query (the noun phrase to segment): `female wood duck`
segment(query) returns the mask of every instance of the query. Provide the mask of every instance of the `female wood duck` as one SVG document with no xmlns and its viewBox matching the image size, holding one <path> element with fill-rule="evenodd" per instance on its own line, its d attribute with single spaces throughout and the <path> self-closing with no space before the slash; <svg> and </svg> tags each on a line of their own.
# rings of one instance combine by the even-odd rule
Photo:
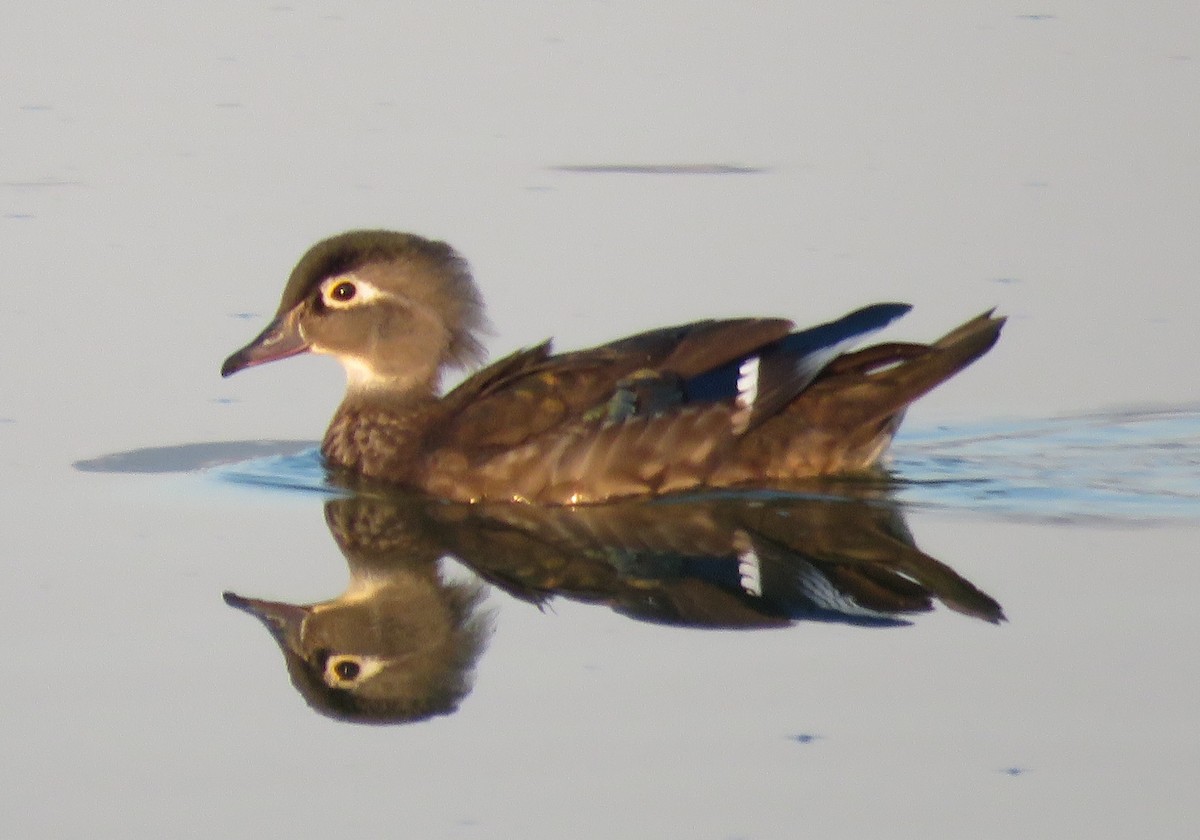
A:
<svg viewBox="0 0 1200 840">
<path fill-rule="evenodd" d="M 794 333 L 789 320 L 754 318 L 703 321 L 646 332 L 590 349 L 553 355 L 549 341 L 517 352 L 471 375 L 443 397 L 438 394 L 443 371 L 474 365 L 483 356 L 479 336 L 486 326 L 481 300 L 465 262 L 448 244 L 401 232 L 368 230 L 343 233 L 317 243 L 302 257 L 288 280 L 276 317 L 258 337 L 224 361 L 222 375 L 308 351 L 334 355 L 347 370 L 348 390 L 323 440 L 322 453 L 333 468 L 459 501 L 501 500 L 555 504 L 578 504 L 707 488 L 780 487 L 804 478 L 869 470 L 880 460 L 910 403 L 978 358 L 996 342 L 1004 320 L 988 312 L 968 321 L 932 344 L 885 343 L 846 353 L 849 346 L 910 310 L 908 304 L 886 303 L 865 307 L 834 321 Z"/>
</svg>

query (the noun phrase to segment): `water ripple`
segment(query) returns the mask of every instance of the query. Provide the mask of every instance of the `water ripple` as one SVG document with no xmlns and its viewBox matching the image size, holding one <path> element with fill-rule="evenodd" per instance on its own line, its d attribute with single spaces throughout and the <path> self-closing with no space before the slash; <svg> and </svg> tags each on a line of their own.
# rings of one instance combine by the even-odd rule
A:
<svg viewBox="0 0 1200 840">
<path fill-rule="evenodd" d="M 900 482 L 899 499 L 909 503 L 976 510 L 985 513 L 1044 520 L 1102 519 L 1130 522 L 1200 518 L 1200 406 L 1100 413 L 1047 419 L 1015 421 L 902 433 L 894 448 L 893 470 Z"/>
</svg>

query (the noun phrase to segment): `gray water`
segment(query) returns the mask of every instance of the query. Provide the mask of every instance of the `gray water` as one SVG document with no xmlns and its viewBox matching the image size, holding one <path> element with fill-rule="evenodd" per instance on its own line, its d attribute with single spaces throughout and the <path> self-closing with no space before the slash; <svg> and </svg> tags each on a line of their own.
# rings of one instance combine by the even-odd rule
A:
<svg viewBox="0 0 1200 840">
<path fill-rule="evenodd" d="M 1026 6 L 760 3 L 380 4 L 351 2 L 100 6 L 67 1 L 10 9 L 0 32 L 0 230 L 6 277 L 0 311 L 0 621 L 8 662 L 0 698 L 0 835 L 18 837 L 407 835 L 417 837 L 1192 837 L 1198 820 L 1200 670 L 1195 663 L 1197 452 L 1200 171 L 1200 18 L 1191 4 Z M 333 496 L 311 448 L 340 397 L 342 375 L 328 360 L 296 359 L 221 381 L 218 365 L 266 322 L 293 261 L 317 238 L 354 226 L 393 226 L 447 239 L 471 260 L 493 322 L 492 358 L 552 335 L 564 350 L 691 318 L 764 313 L 815 323 L 876 299 L 915 304 L 888 337 L 924 341 L 989 306 L 1011 317 L 993 352 L 912 409 L 890 464 L 895 479 L 869 508 L 937 564 L 929 581 L 964 581 L 1002 606 L 1005 622 L 971 616 L 954 586 L 896 620 L 852 621 L 791 602 L 773 630 L 697 629 L 631 617 L 628 602 L 564 589 L 540 601 L 515 596 L 497 570 L 448 555 L 435 563 L 444 586 L 477 586 L 487 637 L 455 711 L 415 723 L 364 727 L 318 713 L 294 687 L 270 633 L 221 598 L 225 591 L 299 605 L 336 599 L 354 572 L 325 521 Z M 659 551 L 649 558 L 609 546 L 622 582 L 757 604 L 745 575 Z M 803 515 L 756 498 L 772 528 Z M 465 530 L 440 534 L 470 559 Z"/>
</svg>

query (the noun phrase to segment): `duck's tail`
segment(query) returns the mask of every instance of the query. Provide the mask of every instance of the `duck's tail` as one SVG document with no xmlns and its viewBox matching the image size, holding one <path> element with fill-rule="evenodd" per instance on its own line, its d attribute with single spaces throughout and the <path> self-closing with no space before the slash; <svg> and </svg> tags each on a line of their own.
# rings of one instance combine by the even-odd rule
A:
<svg viewBox="0 0 1200 840">
<path fill-rule="evenodd" d="M 840 444 L 842 463 L 822 472 L 871 466 L 885 450 L 907 406 L 985 354 L 996 343 L 1006 318 L 996 316 L 990 310 L 961 325 L 931 344 L 888 343 L 876 345 L 838 357 L 824 369 L 818 378 L 789 407 L 789 414 L 799 414 L 810 427 L 821 430 Z"/>
</svg>

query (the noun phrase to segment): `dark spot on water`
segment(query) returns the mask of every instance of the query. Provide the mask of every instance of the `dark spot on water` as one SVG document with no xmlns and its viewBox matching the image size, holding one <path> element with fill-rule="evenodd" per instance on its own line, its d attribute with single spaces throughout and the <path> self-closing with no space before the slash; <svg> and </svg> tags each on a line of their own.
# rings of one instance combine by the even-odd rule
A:
<svg viewBox="0 0 1200 840">
<path fill-rule="evenodd" d="M 234 313 L 230 313 L 229 316 L 236 319 L 245 320 L 255 319 L 263 317 L 261 313 L 253 312 L 236 312 Z"/>
<path fill-rule="evenodd" d="M 84 184 L 79 181 L 48 177 L 40 179 L 27 181 L 7 181 L 0 183 L 2 186 L 14 188 L 53 188 L 83 186 Z"/>
<path fill-rule="evenodd" d="M 811 733 L 799 733 L 789 737 L 789 740 L 801 744 L 810 744 L 822 739 L 823 736 Z"/>
<path fill-rule="evenodd" d="M 574 164 L 554 165 L 546 168 L 551 171 L 576 174 L 666 175 L 726 175 L 759 174 L 770 171 L 769 167 L 724 163 L 663 163 L 659 164 L 622 163 L 618 164 Z"/>
<path fill-rule="evenodd" d="M 1023 775 L 1029 772 L 1028 768 L 1016 766 L 1009 766 L 998 771 L 1005 775 L 1014 776 L 1012 777 Z"/>
<path fill-rule="evenodd" d="M 1009 285 L 1019 283 L 1021 282 L 1019 278 L 1009 277 L 995 277 L 993 278 L 989 278 L 989 282 L 1005 285 Z"/>
<path fill-rule="evenodd" d="M 1053 20 L 1057 19 L 1057 15 L 1049 13 L 1043 13 L 1039 14 L 1022 14 L 1016 15 L 1017 19 L 1033 21 L 1040 21 Z"/>
<path fill-rule="evenodd" d="M 18 213 L 7 213 L 4 218 L 16 220 L 30 220 L 35 218 L 34 214 Z"/>
<path fill-rule="evenodd" d="M 217 404 L 225 405 L 229 405 L 234 404 L 240 402 L 240 400 L 233 398 L 215 398 L 210 401 Z"/>
</svg>

